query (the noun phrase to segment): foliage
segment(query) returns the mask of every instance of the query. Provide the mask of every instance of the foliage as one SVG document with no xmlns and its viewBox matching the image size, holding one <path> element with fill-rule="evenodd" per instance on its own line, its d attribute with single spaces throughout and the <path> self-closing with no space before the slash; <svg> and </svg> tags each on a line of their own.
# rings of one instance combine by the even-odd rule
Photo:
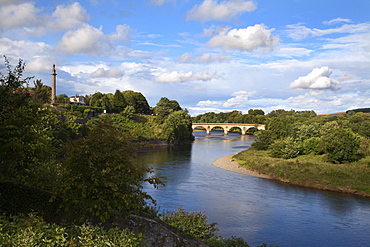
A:
<svg viewBox="0 0 370 247">
<path fill-rule="evenodd" d="M 169 100 L 168 98 L 164 97 L 162 97 L 153 109 L 154 114 L 158 115 L 162 117 L 165 117 L 172 113 L 177 111 L 182 110 L 179 104 L 176 100 Z"/>
<path fill-rule="evenodd" d="M 188 212 L 179 207 L 177 211 L 167 212 L 162 214 L 161 219 L 165 222 L 175 227 L 182 232 L 190 236 L 203 240 L 207 240 L 217 238 L 217 231 L 220 230 L 216 227 L 217 223 L 213 223 L 209 224 L 207 223 L 208 217 L 204 215 L 204 213 L 199 211 L 193 212 Z"/>
<path fill-rule="evenodd" d="M 46 223 L 42 218 L 33 214 L 30 214 L 26 216 L 14 216 L 10 218 L 3 216 L 0 217 L 0 241 L 2 246 L 54 246 L 95 246 L 99 247 L 108 246 L 119 246 L 138 247 L 143 246 L 144 242 L 141 235 L 136 235 L 128 230 L 124 229 L 112 228 L 108 230 L 100 226 L 96 226 L 89 224 L 62 226 L 59 225 Z"/>
<path fill-rule="evenodd" d="M 227 239 L 225 238 L 219 238 L 207 240 L 207 244 L 208 243 L 213 247 L 249 247 L 249 245 L 245 242 L 243 238 L 232 236 L 230 236 L 232 237 Z"/>
<path fill-rule="evenodd" d="M 288 159 L 297 157 L 299 154 L 299 147 L 297 142 L 291 137 L 288 137 L 284 139 L 277 140 L 273 143 L 271 145 L 269 149 L 269 153 L 271 157 Z"/>
<path fill-rule="evenodd" d="M 135 148 L 128 138 L 121 132 L 111 125 L 106 123 L 101 123 L 89 132 L 88 136 L 69 142 L 64 145 L 64 157 L 61 161 L 63 172 L 60 186 L 56 190 L 56 195 L 61 196 L 63 200 L 62 207 L 72 219 L 76 219 L 76 221 L 82 221 L 96 217 L 104 221 L 108 220 L 110 217 L 121 216 L 126 217 L 132 213 L 136 213 L 143 209 L 146 204 L 146 200 L 153 200 L 147 193 L 142 191 L 142 182 L 146 181 L 156 186 L 160 181 L 154 177 L 146 178 L 146 173 L 151 173 L 150 169 L 133 163 L 132 159 L 135 153 Z"/>
<path fill-rule="evenodd" d="M 300 143 L 300 153 L 303 154 L 319 154 L 318 147 L 318 146 L 320 142 L 320 138 L 316 137 L 312 137 L 308 139 L 306 139 Z"/>
<path fill-rule="evenodd" d="M 250 149 L 233 156 L 233 159 L 237 160 L 243 166 L 250 170 L 270 176 L 272 178 L 285 182 L 306 187 L 342 192 L 354 193 L 359 195 L 370 196 L 370 157 L 364 158 L 356 162 L 341 164 L 334 164 L 330 162 L 326 162 L 325 155 L 301 155 L 292 160 L 288 160 L 279 158 L 273 158 L 268 155 L 268 151 L 261 151 Z"/>
<path fill-rule="evenodd" d="M 17 65 L 13 70 L 5 56 L 5 62 L 7 69 L 7 75 L 0 74 L 0 83 L 1 81 L 0 92 L 1 96 L 0 101 L 0 141 L 1 145 L 0 152 L 0 178 L 6 181 L 11 181 L 26 182 L 29 175 L 29 170 L 53 156 L 51 154 L 52 149 L 49 148 L 51 143 L 50 135 L 43 131 L 42 114 L 39 109 L 41 105 L 37 102 L 32 101 L 32 97 L 28 90 L 28 85 L 31 77 L 23 78 L 24 63 L 21 59 Z"/>
<path fill-rule="evenodd" d="M 167 117 L 163 125 L 163 131 L 166 137 L 167 141 L 172 142 L 170 143 L 190 142 L 194 140 L 194 137 L 192 133 L 193 132 L 192 128 L 192 124 L 190 116 L 185 112 L 181 110 L 172 113 Z"/>
<path fill-rule="evenodd" d="M 362 140 L 361 136 L 355 133 L 351 129 L 341 128 L 336 128 L 331 131 L 327 134 L 321 137 L 318 149 L 327 155 L 328 162 L 336 163 L 340 163 L 356 161 L 362 157 L 358 151 Z"/>
<path fill-rule="evenodd" d="M 69 97 L 65 94 L 60 94 L 56 96 L 56 102 L 60 104 L 69 104 Z"/>
<path fill-rule="evenodd" d="M 259 131 L 254 134 L 258 137 L 257 138 L 252 144 L 252 147 L 257 150 L 267 150 L 270 146 L 275 140 L 275 136 L 274 138 L 273 135 L 272 131 L 268 130 L 262 130 L 264 131 Z"/>
<path fill-rule="evenodd" d="M 32 91 L 33 91 L 32 100 L 33 101 L 37 103 L 42 104 L 49 103 L 51 99 L 51 91 L 52 91 L 51 87 L 42 84 L 41 80 L 37 80 L 35 81 L 34 82 L 34 88 L 29 89 Z"/>
</svg>

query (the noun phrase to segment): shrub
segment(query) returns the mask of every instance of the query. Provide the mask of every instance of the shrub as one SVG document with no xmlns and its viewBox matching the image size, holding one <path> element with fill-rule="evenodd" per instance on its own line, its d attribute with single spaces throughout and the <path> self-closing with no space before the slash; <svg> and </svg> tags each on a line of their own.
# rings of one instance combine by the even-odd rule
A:
<svg viewBox="0 0 370 247">
<path fill-rule="evenodd" d="M 25 217 L 21 216 L 15 216 L 8 218 L 4 216 L 0 216 L 0 240 L 2 246 L 94 246 L 98 247 L 103 246 L 125 246 L 136 247 L 143 246 L 143 239 L 141 235 L 136 235 L 127 229 L 112 228 L 108 230 L 101 227 L 88 224 L 65 226 L 61 226 L 54 224 L 48 224 L 40 217 L 33 214 L 30 214 Z"/>
<path fill-rule="evenodd" d="M 286 159 L 293 158 L 297 157 L 299 154 L 299 146 L 295 140 L 291 137 L 288 137 L 282 140 L 278 140 L 271 144 L 269 152 L 270 156 L 277 158 L 282 158 Z"/>
<path fill-rule="evenodd" d="M 320 138 L 316 137 L 312 137 L 310 138 L 305 140 L 301 143 L 300 144 L 300 153 L 303 154 L 318 154 L 318 145 L 320 141 Z"/>
<path fill-rule="evenodd" d="M 327 154 L 327 158 L 329 162 L 335 163 L 339 163 L 350 162 L 359 160 L 362 156 L 358 151 L 360 147 L 361 142 L 363 138 L 359 135 L 355 133 L 350 129 L 344 128 L 337 128 L 332 130 L 327 134 L 323 136 L 320 140 L 319 146 L 319 150 L 326 154 Z"/>
<path fill-rule="evenodd" d="M 180 208 L 176 211 L 168 212 L 162 214 L 161 219 L 165 222 L 175 227 L 179 230 L 187 235 L 203 240 L 214 239 L 212 238 L 217 238 L 217 234 L 215 233 L 219 230 L 217 226 L 216 228 L 217 223 L 208 224 L 207 221 L 208 217 L 203 214 L 203 212 L 195 211 L 197 212 L 188 212 Z"/>
</svg>

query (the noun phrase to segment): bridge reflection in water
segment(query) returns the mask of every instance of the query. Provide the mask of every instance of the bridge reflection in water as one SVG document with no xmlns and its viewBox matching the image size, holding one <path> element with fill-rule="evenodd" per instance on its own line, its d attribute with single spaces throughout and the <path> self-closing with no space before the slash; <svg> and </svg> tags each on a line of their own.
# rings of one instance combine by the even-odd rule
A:
<svg viewBox="0 0 370 247">
<path fill-rule="evenodd" d="M 219 127 L 223 129 L 224 130 L 224 134 L 227 135 L 232 128 L 239 128 L 241 131 L 242 135 L 245 135 L 250 128 L 255 128 L 259 130 L 265 130 L 265 125 L 261 124 L 252 124 L 232 123 L 192 123 L 192 127 L 194 131 L 195 128 L 202 128 L 206 130 L 207 135 L 209 135 L 212 129 L 216 127 Z"/>
</svg>

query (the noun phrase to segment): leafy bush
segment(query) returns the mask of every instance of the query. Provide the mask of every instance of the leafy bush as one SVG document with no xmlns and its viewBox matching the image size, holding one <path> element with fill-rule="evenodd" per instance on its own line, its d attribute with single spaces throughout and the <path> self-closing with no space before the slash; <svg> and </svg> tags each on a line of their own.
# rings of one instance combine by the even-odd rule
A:
<svg viewBox="0 0 370 247">
<path fill-rule="evenodd" d="M 243 239 L 238 237 L 232 236 L 232 237 L 228 239 L 222 238 L 213 239 L 206 241 L 213 247 L 249 247 L 249 246 Z"/>
<path fill-rule="evenodd" d="M 312 138 L 307 139 L 300 143 L 300 150 L 301 154 L 318 154 L 318 147 L 320 140 L 320 138 L 316 137 L 310 137 Z"/>
<path fill-rule="evenodd" d="M 138 247 L 143 246 L 143 239 L 141 235 L 136 235 L 127 229 L 112 228 L 108 230 L 102 227 L 89 224 L 75 225 L 67 226 L 67 227 L 54 224 L 48 224 L 40 217 L 33 214 L 30 214 L 25 217 L 21 216 L 14 216 L 10 218 L 3 216 L 0 217 L 0 241 L 2 246 L 18 246 L 22 247 L 35 246 L 94 246 L 98 247 L 107 246 L 123 246 Z"/>
<path fill-rule="evenodd" d="M 269 152 L 270 156 L 277 158 L 281 158 L 288 159 L 297 157 L 299 154 L 299 146 L 295 140 L 291 137 L 287 137 L 287 138 L 280 140 L 275 141 L 270 147 Z"/>
<path fill-rule="evenodd" d="M 217 223 L 208 224 L 207 221 L 208 217 L 203 214 L 203 212 L 195 211 L 197 212 L 188 212 L 180 208 L 176 211 L 163 213 L 161 219 L 165 222 L 175 227 L 182 232 L 190 236 L 203 240 L 207 240 L 217 238 L 217 234 L 216 233 L 219 229 L 216 227 Z"/>
<path fill-rule="evenodd" d="M 135 154 L 135 147 L 125 135 L 113 126 L 106 123 L 102 123 L 90 131 L 89 135 L 83 138 L 68 142 L 64 146 L 64 156 L 61 162 L 63 174 L 60 184 L 55 190 L 57 196 L 61 196 L 63 201 L 63 209 L 70 215 L 71 219 L 82 222 L 97 217 L 103 221 L 107 220 L 111 217 L 120 215 L 124 217 L 142 210 L 146 204 L 146 200 L 153 200 L 147 193 L 142 191 L 142 182 L 146 181 L 155 185 L 159 184 L 159 180 L 154 177 L 149 177 L 146 175 L 152 171 L 149 168 L 135 164 L 132 159 Z"/>
<path fill-rule="evenodd" d="M 362 156 L 358 151 L 360 147 L 361 142 L 363 138 L 359 135 L 355 133 L 350 129 L 344 128 L 335 128 L 321 138 L 319 145 L 319 150 L 326 154 L 327 154 L 327 158 L 329 162 L 335 163 L 339 163 L 350 162 L 359 160 Z"/>
<path fill-rule="evenodd" d="M 269 130 L 264 130 L 256 132 L 257 139 L 252 143 L 252 147 L 257 150 L 267 150 L 274 141 L 273 135 L 271 131 Z"/>
</svg>

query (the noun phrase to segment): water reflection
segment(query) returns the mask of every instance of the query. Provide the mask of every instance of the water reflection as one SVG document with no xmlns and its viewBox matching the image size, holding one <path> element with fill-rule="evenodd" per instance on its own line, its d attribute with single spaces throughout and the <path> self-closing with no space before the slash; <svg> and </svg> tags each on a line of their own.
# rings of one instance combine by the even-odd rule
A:
<svg viewBox="0 0 370 247">
<path fill-rule="evenodd" d="M 370 200 L 349 195 L 304 188 L 274 181 L 238 174 L 215 167 L 212 164 L 216 159 L 225 155 L 236 153 L 249 147 L 256 137 L 231 133 L 226 136 L 216 131 L 209 136 L 201 132 L 195 132 L 196 139 L 191 146 L 175 148 L 154 150 L 139 156 L 142 163 L 149 164 L 167 185 L 157 190 L 147 186 L 145 190 L 156 199 L 162 210 L 174 210 L 180 206 L 190 211 L 205 211 L 210 218 L 210 222 L 218 222 L 223 237 L 238 236 L 243 237 L 252 247 L 266 243 L 282 246 L 370 246 Z"/>
</svg>

